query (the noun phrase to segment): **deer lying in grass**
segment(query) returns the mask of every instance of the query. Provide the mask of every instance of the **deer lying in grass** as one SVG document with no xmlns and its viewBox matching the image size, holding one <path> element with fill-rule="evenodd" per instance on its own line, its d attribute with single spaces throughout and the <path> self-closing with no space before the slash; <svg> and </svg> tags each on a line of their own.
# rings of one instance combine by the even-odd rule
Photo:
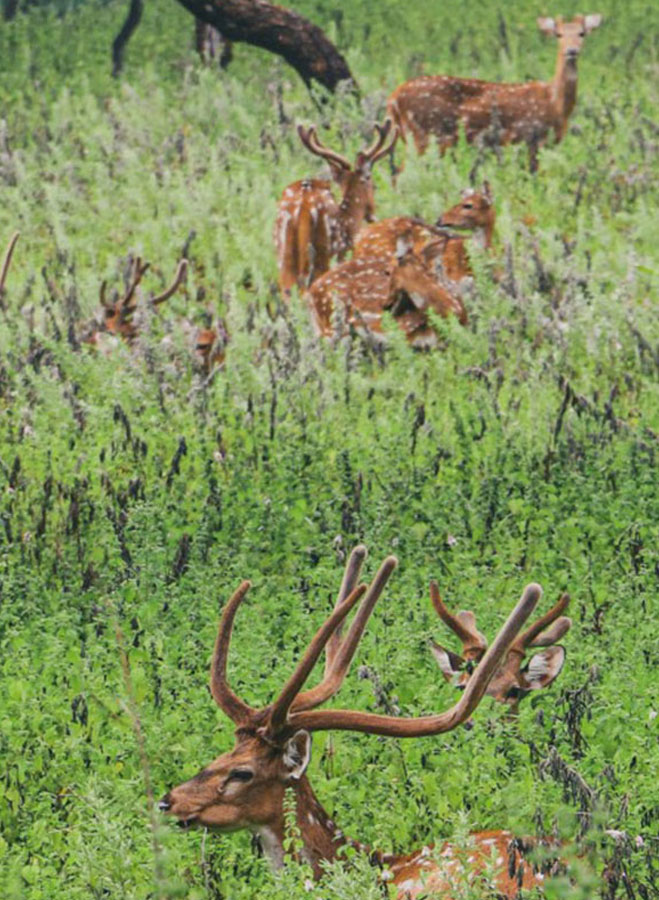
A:
<svg viewBox="0 0 659 900">
<path fill-rule="evenodd" d="M 467 324 L 467 314 L 462 299 L 457 295 L 449 292 L 440 283 L 435 271 L 435 265 L 444 252 L 447 238 L 440 237 L 424 247 L 418 255 L 412 248 L 410 238 L 399 238 L 397 255 L 352 259 L 332 269 L 314 283 L 308 293 L 308 300 L 317 333 L 325 337 L 332 337 L 350 327 L 363 334 L 381 334 L 383 312 L 390 311 L 411 345 L 418 349 L 428 349 L 437 346 L 438 336 L 428 316 L 429 308 L 444 318 L 455 314 L 462 325 Z"/>
<path fill-rule="evenodd" d="M 114 335 L 130 342 L 138 335 L 138 328 L 134 318 L 137 307 L 137 289 L 150 265 L 142 261 L 141 257 L 135 257 L 131 262 L 131 266 L 124 293 L 108 301 L 106 297 L 106 282 L 101 283 L 100 294 L 100 301 L 103 312 L 102 322 L 94 322 L 83 339 L 85 343 L 95 345 L 99 343 L 100 337 L 103 333 Z M 153 307 L 157 307 L 171 297 L 179 288 L 185 279 L 189 262 L 183 258 L 179 263 L 172 283 L 165 291 L 153 297 L 150 302 Z"/>
<path fill-rule="evenodd" d="M 558 18 L 538 18 L 538 26 L 543 32 L 558 39 L 557 64 L 553 80 L 546 82 L 512 83 L 494 83 L 481 80 L 446 76 L 423 76 L 404 83 L 391 94 L 386 109 L 398 127 L 404 141 L 410 132 L 420 155 L 424 153 L 432 136 L 436 137 L 441 154 L 457 141 L 460 127 L 464 128 L 469 143 L 481 136 L 488 143 L 503 145 L 511 143 L 525 142 L 528 146 L 531 171 L 536 171 L 538 150 L 553 131 L 557 143 L 564 138 L 577 95 L 577 61 L 585 36 L 601 25 L 601 15 L 577 15 L 570 23 Z"/>
<path fill-rule="evenodd" d="M 227 662 L 234 618 L 251 584 L 245 580 L 226 605 L 219 626 L 211 668 L 211 692 L 216 702 L 236 726 L 234 749 L 211 761 L 198 775 L 169 791 L 160 802 L 160 810 L 177 818 L 182 828 L 201 827 L 223 833 L 246 827 L 258 836 L 273 866 L 283 865 L 285 832 L 284 796 L 287 789 L 294 793 L 296 819 L 302 846 L 299 854 L 320 878 L 323 861 L 335 860 L 345 846 L 355 846 L 363 850 L 385 870 L 382 876 L 396 887 L 399 900 L 434 896 L 452 898 L 451 882 L 461 864 L 458 852 L 449 844 L 400 856 L 373 852 L 338 829 L 317 799 L 305 774 L 312 751 L 311 734 L 316 731 L 345 730 L 399 738 L 431 736 L 453 730 L 471 716 L 512 647 L 518 633 L 542 594 L 539 585 L 530 584 L 489 649 L 482 655 L 458 702 L 445 712 L 417 717 L 393 716 L 343 709 L 316 709 L 339 691 L 373 609 L 397 563 L 395 556 L 386 558 L 370 585 L 356 586 L 366 551 L 357 546 L 349 558 L 334 611 L 317 632 L 277 699 L 262 709 L 253 708 L 235 694 L 227 680 Z M 517 898 L 519 890 L 542 886 L 544 876 L 523 858 L 523 845 L 506 830 L 480 832 L 471 836 L 473 849 L 466 863 L 473 878 L 479 878 L 489 863 L 493 866 L 496 889 L 502 898 Z M 304 684 L 325 649 L 325 675 L 315 687 L 303 691 Z M 342 622 L 358 603 L 357 611 L 345 635 L 342 630 Z"/>
<path fill-rule="evenodd" d="M 507 704 L 512 714 L 517 714 L 520 701 L 532 691 L 550 686 L 561 671 L 565 658 L 565 649 L 557 643 L 571 627 L 571 619 L 562 615 L 569 603 L 569 596 L 564 593 L 554 607 L 517 637 L 511 645 L 504 660 L 488 685 L 486 693 L 499 702 Z M 488 645 L 486 638 L 477 630 L 475 616 L 471 611 L 462 611 L 453 616 L 442 602 L 437 586 L 433 583 L 431 587 L 431 600 L 436 611 L 442 620 L 458 637 L 462 643 L 461 657 L 432 641 L 431 650 L 445 678 L 461 690 L 465 688 L 473 674 L 474 669 L 485 653 Z M 522 664 L 528 650 L 533 647 L 544 647 L 548 648 L 532 656 L 522 670 Z"/>
<path fill-rule="evenodd" d="M 306 129 L 298 125 L 298 133 L 303 144 L 312 153 L 329 162 L 333 180 L 339 185 L 342 194 L 341 201 L 337 203 L 328 180 L 306 179 L 293 183 L 285 189 L 279 202 L 274 234 L 279 272 L 279 285 L 283 296 L 289 296 L 294 285 L 305 288 L 329 269 L 331 259 L 336 255 L 340 262 L 353 244 L 354 238 L 364 221 L 373 221 L 375 206 L 372 173 L 372 166 L 391 150 L 397 137 L 397 132 L 388 118 L 383 126 L 375 125 L 376 137 L 370 146 L 359 152 L 353 165 L 343 156 L 323 146 L 316 136 L 316 129 L 313 125 Z"/>
<path fill-rule="evenodd" d="M 406 237 L 412 242 L 412 249 L 418 254 L 440 235 L 436 229 L 449 227 L 470 232 L 473 240 L 486 249 L 491 248 L 496 216 L 491 190 L 488 182 L 484 182 L 481 193 L 470 188 L 463 191 L 461 201 L 442 214 L 434 227 L 416 218 L 402 216 L 386 219 L 364 226 L 359 232 L 355 241 L 353 258 L 363 258 L 379 256 L 395 255 L 399 239 Z M 441 260 L 444 278 L 456 287 L 467 278 L 471 278 L 472 274 L 464 238 L 448 235 Z"/>
</svg>

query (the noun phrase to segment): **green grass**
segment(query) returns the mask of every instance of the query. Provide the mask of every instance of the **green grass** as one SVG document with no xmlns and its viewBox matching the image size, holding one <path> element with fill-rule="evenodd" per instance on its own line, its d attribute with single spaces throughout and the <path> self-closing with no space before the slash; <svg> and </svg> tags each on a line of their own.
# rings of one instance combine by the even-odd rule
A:
<svg viewBox="0 0 659 900">
<path fill-rule="evenodd" d="M 472 254 L 477 276 L 468 329 L 447 323 L 445 352 L 415 355 L 395 332 L 383 362 L 356 343 L 317 343 L 301 301 L 280 310 L 271 293 L 276 274 L 271 232 L 277 198 L 287 183 L 319 169 L 297 141 L 293 124 L 320 120 L 323 140 L 354 154 L 394 86 L 421 69 L 509 80 L 551 75 L 555 48 L 536 31 L 534 17 L 553 10 L 516 0 L 502 7 L 510 53 L 500 35 L 498 6 L 475 2 L 429 10 L 424 2 L 351 4 L 297 3 L 339 44 L 362 88 L 360 101 L 338 96 L 318 109 L 293 72 L 273 57 L 240 44 L 228 72 L 202 67 L 192 51 L 192 19 L 178 4 L 148 3 L 120 82 L 109 78 L 109 45 L 125 14 L 124 5 L 87 3 L 60 18 L 40 8 L 0 26 L 0 118 L 6 121 L 7 146 L 0 139 L 0 244 L 21 230 L 0 320 L 0 868 L 4 898 L 306 897 L 304 869 L 275 880 L 244 834 L 216 837 L 159 827 L 154 858 L 144 781 L 115 634 L 116 623 L 125 635 L 134 693 L 156 796 L 232 745 L 232 729 L 207 695 L 207 671 L 220 608 L 241 578 L 255 585 L 237 623 L 230 667 L 236 689 L 255 705 L 268 703 L 330 607 L 341 576 L 340 557 L 358 540 L 370 547 L 369 574 L 392 551 L 401 560 L 358 652 L 407 715 L 441 708 L 454 699 L 426 648 L 429 635 L 448 642 L 427 600 L 432 576 L 452 606 L 473 608 L 490 636 L 529 580 L 542 583 L 547 604 L 567 589 L 573 597 L 566 667 L 550 691 L 525 701 L 518 724 L 507 723 L 490 700 L 481 704 L 474 729 L 406 743 L 347 734 L 316 740 L 310 776 L 320 798 L 345 832 L 382 849 L 404 851 L 463 832 L 463 810 L 472 828 L 507 827 L 525 835 L 556 827 L 567 841 L 576 838 L 584 811 L 560 768 L 541 765 L 555 752 L 590 785 L 595 871 L 610 859 L 619 877 L 602 897 L 628 897 L 620 872 L 640 899 L 658 894 L 657 581 L 659 415 L 657 14 L 647 3 L 599 3 L 606 22 L 585 42 L 577 106 L 566 141 L 542 152 L 538 177 L 528 175 L 524 148 L 505 148 L 499 160 L 462 145 L 444 157 L 407 155 L 406 168 L 394 190 L 383 162 L 376 173 L 378 214 L 416 213 L 432 219 L 455 201 L 473 169 L 492 183 L 498 213 L 496 261 Z M 118 345 L 105 356 L 77 346 L 66 334 L 98 311 L 100 283 L 119 286 L 128 253 L 140 253 L 153 264 L 143 290 L 161 290 L 193 229 L 188 284 L 149 324 L 135 351 Z M 226 318 L 231 336 L 225 370 L 204 387 L 179 321 L 202 322 L 208 311 Z M 355 872 L 332 871 L 322 897 L 375 896 L 370 869 L 358 861 Z M 341 691 L 341 705 L 374 709 L 372 686 L 353 672 Z M 491 265 L 506 268 L 516 287 L 508 292 L 491 279 Z M 187 565 L 174 564 L 189 535 Z"/>
</svg>

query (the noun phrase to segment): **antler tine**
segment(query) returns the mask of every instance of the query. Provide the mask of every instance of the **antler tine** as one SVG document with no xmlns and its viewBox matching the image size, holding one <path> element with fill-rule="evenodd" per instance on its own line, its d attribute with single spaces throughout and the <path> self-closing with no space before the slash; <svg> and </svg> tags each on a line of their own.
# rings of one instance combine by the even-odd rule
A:
<svg viewBox="0 0 659 900">
<path fill-rule="evenodd" d="M 345 678 L 369 618 L 389 578 L 397 565 L 397 557 L 391 556 L 384 560 L 365 594 L 344 640 L 340 643 L 330 664 L 326 666 L 325 676 L 319 685 L 298 695 L 291 707 L 292 713 L 313 708 L 324 702 L 338 692 Z"/>
<path fill-rule="evenodd" d="M 390 152 L 397 140 L 400 133 L 398 127 L 394 125 L 392 119 L 386 118 L 382 132 L 383 134 L 381 147 L 371 155 L 371 165 L 374 165 L 377 161 Z M 389 133 L 389 140 L 386 139 Z"/>
<path fill-rule="evenodd" d="M 547 636 L 542 636 L 541 632 L 558 619 L 567 607 L 570 601 L 569 595 L 565 592 L 559 599 L 557 603 L 543 616 L 538 619 L 524 632 L 516 639 L 511 647 L 511 650 L 524 654 L 527 648 L 531 646 L 548 646 L 544 642 Z M 567 631 L 571 624 L 571 620 L 567 620 L 570 624 L 562 630 L 559 629 L 559 637 Z M 536 644 L 535 642 L 540 637 L 544 643 Z M 556 629 L 557 622 L 551 633 Z"/>
<path fill-rule="evenodd" d="M 188 260 L 184 258 L 180 260 L 177 268 L 173 282 L 166 290 L 152 299 L 151 303 L 156 306 L 166 301 L 174 294 L 185 279 L 188 267 Z"/>
<path fill-rule="evenodd" d="M 481 660 L 457 703 L 448 710 L 438 715 L 406 719 L 394 716 L 387 716 L 350 710 L 313 710 L 292 714 L 287 723 L 296 729 L 301 728 L 311 731 L 328 730 L 351 730 L 392 737 L 415 737 L 428 736 L 452 730 L 468 719 L 484 695 L 490 680 L 502 661 L 516 635 L 537 604 L 542 592 L 538 584 L 529 584 L 489 649 Z"/>
<path fill-rule="evenodd" d="M 335 609 L 341 605 L 354 589 L 357 583 L 363 563 L 367 555 L 367 548 L 363 545 L 357 545 L 351 552 L 346 565 L 341 585 L 335 605 Z M 331 672 L 334 659 L 341 645 L 341 637 L 343 629 L 343 621 L 331 636 L 325 648 L 325 677 Z"/>
<path fill-rule="evenodd" d="M 298 134 L 303 144 L 310 152 L 338 165 L 348 171 L 352 168 L 350 163 L 345 157 L 323 145 L 318 138 L 316 132 L 316 125 L 311 125 L 306 131 L 303 126 L 298 125 Z"/>
<path fill-rule="evenodd" d="M 442 620 L 459 638 L 463 645 L 463 657 L 468 660 L 479 659 L 487 648 L 487 640 L 476 628 L 474 614 L 463 610 L 456 616 L 452 615 L 443 603 L 436 581 L 432 581 L 430 585 L 430 592 L 431 600 L 436 612 Z"/>
<path fill-rule="evenodd" d="M 276 735 L 286 724 L 289 711 L 291 706 L 335 629 L 343 620 L 366 591 L 366 585 L 359 585 L 340 606 L 336 608 L 316 633 L 302 659 L 285 685 L 277 700 L 273 703 L 267 727 L 269 734 Z"/>
<path fill-rule="evenodd" d="M 228 654 L 234 620 L 237 609 L 245 597 L 251 585 L 250 581 L 243 581 L 225 606 L 220 622 L 211 666 L 210 681 L 211 694 L 218 705 L 235 724 L 241 724 L 256 712 L 238 697 L 228 685 L 226 673 Z"/>
<path fill-rule="evenodd" d="M 0 297 L 5 289 L 5 284 L 14 250 L 17 242 L 20 236 L 20 232 L 16 231 L 12 236 L 9 241 L 2 266 L 0 270 Z"/>
<path fill-rule="evenodd" d="M 150 263 L 147 262 L 143 264 L 141 257 L 137 256 L 134 261 L 129 285 L 124 296 L 119 303 L 119 307 L 126 310 L 131 308 L 131 302 L 133 298 L 135 290 L 142 280 L 143 276 L 150 267 Z"/>
</svg>

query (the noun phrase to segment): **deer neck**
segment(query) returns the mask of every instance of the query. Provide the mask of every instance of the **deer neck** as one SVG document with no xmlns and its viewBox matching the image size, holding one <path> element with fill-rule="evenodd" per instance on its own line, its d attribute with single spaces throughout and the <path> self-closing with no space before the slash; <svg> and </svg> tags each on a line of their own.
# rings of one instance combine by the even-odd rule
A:
<svg viewBox="0 0 659 900">
<path fill-rule="evenodd" d="M 339 225 L 343 236 L 348 246 L 352 246 L 357 233 L 361 227 L 365 218 L 366 208 L 366 202 L 358 193 L 348 190 L 341 201 L 339 208 Z"/>
<path fill-rule="evenodd" d="M 576 103 L 578 71 L 576 58 L 569 59 L 559 50 L 555 74 L 552 84 L 552 98 L 559 117 L 564 127 Z"/>
<path fill-rule="evenodd" d="M 332 861 L 336 858 L 339 848 L 348 843 L 356 847 L 356 843 L 347 839 L 330 818 L 316 797 L 305 775 L 293 785 L 295 793 L 297 827 L 301 836 L 302 848 L 299 852 L 300 861 L 305 862 L 313 868 L 315 878 L 322 874 L 322 860 Z M 259 826 L 254 829 L 273 868 L 280 868 L 284 861 L 285 822 L 283 812 L 277 821 L 266 826 Z"/>
</svg>

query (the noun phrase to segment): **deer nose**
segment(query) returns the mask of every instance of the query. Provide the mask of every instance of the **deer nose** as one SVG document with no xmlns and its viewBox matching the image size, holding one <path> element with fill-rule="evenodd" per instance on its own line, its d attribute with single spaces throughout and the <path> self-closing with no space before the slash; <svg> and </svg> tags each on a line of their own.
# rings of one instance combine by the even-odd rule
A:
<svg viewBox="0 0 659 900">
<path fill-rule="evenodd" d="M 169 794 L 166 794 L 158 804 L 158 809 L 163 812 L 168 811 L 172 805 L 169 799 Z"/>
</svg>

